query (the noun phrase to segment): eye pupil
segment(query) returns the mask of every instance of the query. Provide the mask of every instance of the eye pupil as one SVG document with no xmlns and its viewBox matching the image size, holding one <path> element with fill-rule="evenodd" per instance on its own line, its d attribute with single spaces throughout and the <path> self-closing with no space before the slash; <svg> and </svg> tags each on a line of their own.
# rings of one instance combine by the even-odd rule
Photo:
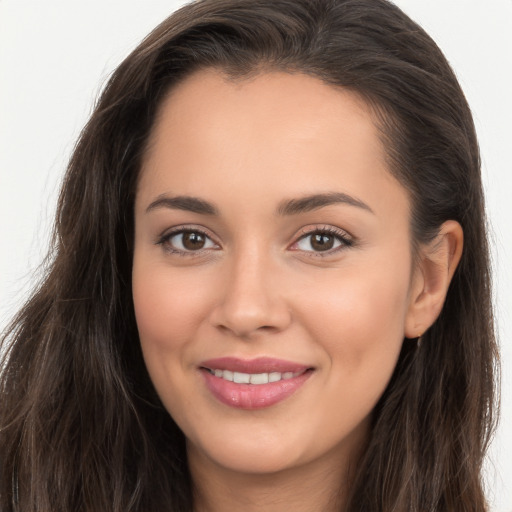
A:
<svg viewBox="0 0 512 512">
<path fill-rule="evenodd" d="M 334 236 L 320 233 L 318 233 L 311 236 L 311 244 L 312 248 L 318 251 L 326 251 L 332 248 L 334 244 Z"/>
<path fill-rule="evenodd" d="M 189 250 L 197 250 L 203 248 L 205 244 L 205 236 L 200 233 L 196 232 L 187 232 L 182 235 L 183 236 L 182 241 L 184 247 Z"/>
</svg>

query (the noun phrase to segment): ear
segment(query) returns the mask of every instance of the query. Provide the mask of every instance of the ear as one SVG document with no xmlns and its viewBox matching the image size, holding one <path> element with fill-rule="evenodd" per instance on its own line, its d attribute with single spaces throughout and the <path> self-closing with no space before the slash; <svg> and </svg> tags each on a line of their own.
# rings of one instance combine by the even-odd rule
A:
<svg viewBox="0 0 512 512">
<path fill-rule="evenodd" d="M 420 247 L 420 252 L 411 283 L 409 305 L 405 322 L 405 328 L 404 337 L 409 338 L 416 338 L 420 336 L 432 325 L 439 315 L 442 309 L 450 283 L 462 255 L 463 243 L 463 229 L 457 221 L 449 220 L 442 225 L 438 234 L 430 243 Z"/>
</svg>

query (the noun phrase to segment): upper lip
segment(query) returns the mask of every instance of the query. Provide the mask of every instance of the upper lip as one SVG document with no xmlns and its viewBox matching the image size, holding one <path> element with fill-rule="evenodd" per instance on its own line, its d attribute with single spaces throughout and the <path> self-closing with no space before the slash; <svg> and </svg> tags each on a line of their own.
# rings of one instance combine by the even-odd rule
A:
<svg viewBox="0 0 512 512">
<path fill-rule="evenodd" d="M 247 360 L 233 357 L 222 357 L 203 361 L 200 365 L 200 367 L 212 370 L 226 370 L 243 373 L 253 374 L 277 372 L 283 373 L 288 372 L 298 373 L 303 372 L 311 368 L 311 366 L 306 365 L 290 361 L 267 357 L 261 357 Z"/>
</svg>

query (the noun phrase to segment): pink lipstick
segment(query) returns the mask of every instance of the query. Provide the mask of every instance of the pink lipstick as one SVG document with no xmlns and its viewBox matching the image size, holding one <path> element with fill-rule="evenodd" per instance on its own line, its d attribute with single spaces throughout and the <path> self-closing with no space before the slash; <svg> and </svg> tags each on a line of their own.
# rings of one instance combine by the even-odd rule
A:
<svg viewBox="0 0 512 512">
<path fill-rule="evenodd" d="M 221 402 L 232 407 L 244 409 L 256 409 L 268 407 L 285 399 L 297 391 L 312 374 L 312 368 L 301 364 L 288 361 L 265 357 L 248 360 L 229 357 L 207 360 L 199 365 L 209 391 Z"/>
</svg>

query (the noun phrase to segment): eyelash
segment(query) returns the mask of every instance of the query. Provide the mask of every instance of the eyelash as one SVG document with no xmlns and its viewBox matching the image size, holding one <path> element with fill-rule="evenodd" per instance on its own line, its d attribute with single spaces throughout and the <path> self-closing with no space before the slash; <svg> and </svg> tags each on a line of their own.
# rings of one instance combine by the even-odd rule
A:
<svg viewBox="0 0 512 512">
<path fill-rule="evenodd" d="M 175 236 L 190 233 L 202 235 L 207 240 L 218 246 L 218 245 L 206 231 L 200 228 L 187 226 L 188 227 L 177 227 L 171 231 L 167 232 L 160 236 L 156 243 L 157 245 L 161 245 L 166 252 L 179 256 L 190 257 L 198 256 L 205 253 L 203 251 L 218 250 L 212 248 L 198 249 L 197 251 L 191 250 L 184 250 L 175 248 L 170 244 L 170 240 Z"/>
<path fill-rule="evenodd" d="M 331 226 L 317 226 L 312 229 L 305 228 L 297 240 L 289 247 L 292 248 L 302 241 L 314 235 L 324 235 L 334 237 L 339 242 L 339 246 L 323 251 L 302 251 L 310 257 L 318 258 L 327 257 L 354 246 L 355 242 L 354 238 L 345 231 Z M 301 250 L 299 249 L 291 249 L 294 250 Z"/>
<path fill-rule="evenodd" d="M 340 229 L 329 226 L 317 226 L 312 229 L 304 229 L 297 239 L 289 246 L 289 250 L 301 251 L 301 249 L 292 248 L 309 237 L 316 235 L 324 235 L 333 237 L 339 242 L 338 246 L 324 251 L 302 250 L 309 257 L 325 257 L 330 256 L 355 245 L 355 240 L 346 232 Z M 192 227 L 178 227 L 160 236 L 156 243 L 162 246 L 166 252 L 180 256 L 191 257 L 202 255 L 205 251 L 218 250 L 210 247 L 204 249 L 192 250 L 185 250 L 173 248 L 169 241 L 175 236 L 192 233 L 201 235 L 214 244 L 219 246 L 206 231 L 200 228 Z"/>
</svg>

